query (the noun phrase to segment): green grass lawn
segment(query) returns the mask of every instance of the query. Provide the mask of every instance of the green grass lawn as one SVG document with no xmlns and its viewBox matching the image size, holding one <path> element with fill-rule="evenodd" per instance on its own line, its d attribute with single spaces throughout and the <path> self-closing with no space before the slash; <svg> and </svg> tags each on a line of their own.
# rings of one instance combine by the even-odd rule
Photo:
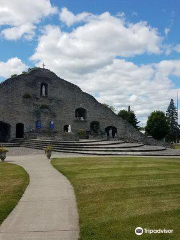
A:
<svg viewBox="0 0 180 240">
<path fill-rule="evenodd" d="M 5 163 L 0 162 L 0 225 L 16 205 L 20 199 L 26 188 L 29 182 L 29 176 L 25 170 L 21 167 L 13 164 Z"/>
<path fill-rule="evenodd" d="M 72 158 L 56 159 L 52 160 L 52 165 L 69 179 L 74 187 L 77 199 L 80 222 L 81 240 L 110 240 L 157 239 L 180 239 L 180 159 L 150 158 L 102 157 L 89 157 L 85 158 Z M 135 227 L 140 227 L 150 229 L 174 229 L 173 234 L 144 234 L 138 237 L 135 233 Z"/>
</svg>

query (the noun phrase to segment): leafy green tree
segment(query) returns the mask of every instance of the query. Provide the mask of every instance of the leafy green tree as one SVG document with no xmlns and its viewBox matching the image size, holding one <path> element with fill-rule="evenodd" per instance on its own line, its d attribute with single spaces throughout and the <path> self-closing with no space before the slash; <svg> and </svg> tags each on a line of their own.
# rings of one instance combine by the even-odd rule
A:
<svg viewBox="0 0 180 240">
<path fill-rule="evenodd" d="M 148 118 L 147 125 L 145 128 L 146 133 L 150 134 L 152 137 L 158 140 L 163 139 L 168 134 L 170 129 L 168 120 L 164 112 L 160 111 L 153 111 Z"/>
<path fill-rule="evenodd" d="M 118 116 L 127 121 L 131 124 L 136 128 L 139 129 L 139 125 L 138 127 L 139 121 L 138 122 L 137 118 L 134 112 L 133 111 L 121 110 L 120 110 L 118 114 Z"/>
<path fill-rule="evenodd" d="M 180 133 L 179 127 L 178 124 L 178 112 L 173 99 L 171 99 L 170 103 L 166 112 L 166 115 L 168 119 L 170 127 L 170 131 L 167 137 L 167 140 L 171 141 L 176 142 L 179 137 Z"/>
<path fill-rule="evenodd" d="M 103 105 L 111 110 L 111 111 L 116 112 L 116 109 L 112 106 L 109 105 L 105 103 L 101 104 Z"/>
</svg>

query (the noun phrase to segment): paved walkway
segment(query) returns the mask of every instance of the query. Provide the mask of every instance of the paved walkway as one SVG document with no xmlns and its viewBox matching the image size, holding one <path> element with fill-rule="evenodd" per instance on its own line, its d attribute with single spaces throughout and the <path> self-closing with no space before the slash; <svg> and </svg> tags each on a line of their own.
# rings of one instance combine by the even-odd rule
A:
<svg viewBox="0 0 180 240">
<path fill-rule="evenodd" d="M 44 155 L 44 151 L 40 150 L 30 149 L 20 147 L 22 148 L 10 148 L 6 161 L 20 165 L 26 169 L 30 176 L 30 183 L 21 199 L 16 207 L 0 227 L 0 240 L 78 240 L 79 233 L 78 220 L 78 216 L 75 197 L 73 189 L 69 181 L 65 177 L 52 167 L 49 161 Z M 84 155 L 63 153 L 54 153 L 53 157 L 82 157 Z"/>
<path fill-rule="evenodd" d="M 79 235 L 78 216 L 75 197 L 73 189 L 70 183 L 65 177 L 52 167 L 49 161 L 41 151 L 32 151 L 32 155 L 14 156 L 8 156 L 7 161 L 20 165 L 26 169 L 30 176 L 30 183 L 17 206 L 3 223 L 0 228 L 0 240 L 77 240 Z M 29 150 L 28 154 L 30 154 Z"/>
</svg>

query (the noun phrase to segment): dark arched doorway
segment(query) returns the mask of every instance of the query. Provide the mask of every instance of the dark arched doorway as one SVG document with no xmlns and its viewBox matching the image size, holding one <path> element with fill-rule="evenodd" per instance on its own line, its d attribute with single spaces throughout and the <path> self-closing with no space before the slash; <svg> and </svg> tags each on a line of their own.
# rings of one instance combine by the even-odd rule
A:
<svg viewBox="0 0 180 240">
<path fill-rule="evenodd" d="M 69 126 L 70 125 L 65 125 L 64 128 L 64 132 L 66 132 L 67 134 Z"/>
<path fill-rule="evenodd" d="M 108 137 L 113 137 L 114 138 L 117 134 L 117 128 L 113 126 L 109 126 L 105 128 L 105 131 Z"/>
<path fill-rule="evenodd" d="M 93 133 L 97 134 L 99 131 L 100 127 L 100 123 L 98 121 L 94 121 L 90 123 L 90 127 L 91 133 Z"/>
<path fill-rule="evenodd" d="M 11 129 L 10 125 L 4 122 L 0 122 L 0 142 L 8 142 L 10 139 L 10 127 Z"/>
<path fill-rule="evenodd" d="M 72 130 L 71 125 L 65 125 L 64 127 L 64 131 L 65 133 L 69 133 L 73 131 Z"/>
<path fill-rule="evenodd" d="M 82 108 L 77 108 L 75 111 L 75 115 L 76 119 L 81 120 L 86 120 L 87 116 L 87 112 L 86 109 Z"/>
<path fill-rule="evenodd" d="M 22 123 L 17 123 L 16 126 L 16 138 L 24 138 L 24 124 Z"/>
</svg>

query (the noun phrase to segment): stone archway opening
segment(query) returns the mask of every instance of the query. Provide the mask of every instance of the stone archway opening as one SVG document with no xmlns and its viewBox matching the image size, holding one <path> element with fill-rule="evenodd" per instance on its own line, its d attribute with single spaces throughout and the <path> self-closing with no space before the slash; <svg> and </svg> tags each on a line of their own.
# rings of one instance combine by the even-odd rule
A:
<svg viewBox="0 0 180 240">
<path fill-rule="evenodd" d="M 93 133 L 98 134 L 100 127 L 100 123 L 98 121 L 94 121 L 90 123 L 90 127 L 91 133 L 92 133 L 95 134 Z"/>
<path fill-rule="evenodd" d="M 22 123 L 17 123 L 16 126 L 16 138 L 24 138 L 24 124 Z"/>
<path fill-rule="evenodd" d="M 71 133 L 72 131 L 71 125 L 65 125 L 64 128 L 64 132 L 67 133 Z"/>
<path fill-rule="evenodd" d="M 4 122 L 0 122 L 0 142 L 8 142 L 10 139 L 10 134 L 11 126 L 8 124 Z"/>
<path fill-rule="evenodd" d="M 110 137 L 114 138 L 117 134 L 117 128 L 113 126 L 109 126 L 105 128 L 105 133 L 106 133 L 108 137 Z"/>
<path fill-rule="evenodd" d="M 68 131 L 69 125 L 65 125 L 64 128 L 64 132 L 67 133 Z"/>
<path fill-rule="evenodd" d="M 78 120 L 83 120 L 81 121 L 86 120 L 87 116 L 87 112 L 86 109 L 82 108 L 77 108 L 75 111 L 75 118 Z"/>
</svg>

